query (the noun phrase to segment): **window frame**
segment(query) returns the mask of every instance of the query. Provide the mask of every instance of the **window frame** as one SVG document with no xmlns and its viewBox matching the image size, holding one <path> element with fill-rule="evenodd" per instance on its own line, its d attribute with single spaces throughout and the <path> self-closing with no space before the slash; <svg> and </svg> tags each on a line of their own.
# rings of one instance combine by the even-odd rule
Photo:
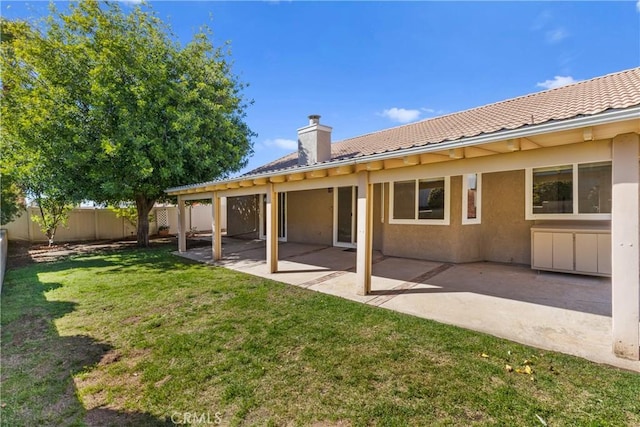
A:
<svg viewBox="0 0 640 427">
<path fill-rule="evenodd" d="M 475 173 L 462 174 L 462 219 L 461 223 L 464 225 L 477 224 L 481 224 L 482 188 L 482 174 L 478 172 Z M 476 218 L 467 218 L 468 208 L 468 175 L 476 175 L 476 196 L 475 200 L 476 210 Z"/>
<path fill-rule="evenodd" d="M 525 220 L 611 220 L 611 213 L 579 213 L 579 166 L 588 164 L 611 163 L 611 160 L 599 160 L 601 161 L 577 162 L 564 162 L 553 165 L 548 165 L 531 168 L 526 168 L 525 181 Z M 572 213 L 533 213 L 533 173 L 534 169 L 540 169 L 557 167 L 562 166 L 571 166 L 572 174 Z"/>
<path fill-rule="evenodd" d="M 445 176 L 443 177 L 404 179 L 389 182 L 389 224 L 398 224 L 429 225 L 450 225 L 450 198 L 451 194 L 450 185 L 450 176 Z M 418 219 L 419 211 L 419 181 L 444 181 L 444 219 Z M 394 219 L 394 186 L 395 182 L 404 182 L 407 181 L 413 181 L 415 186 L 414 187 L 415 201 L 414 210 L 414 219 Z"/>
<path fill-rule="evenodd" d="M 288 232 L 287 197 L 288 192 L 277 192 L 278 202 L 278 218 L 277 220 L 279 229 L 278 232 L 278 241 L 283 242 L 287 242 L 288 236 Z M 266 240 L 266 230 L 265 226 L 266 218 L 265 204 L 267 195 L 263 193 L 258 195 L 259 197 L 259 240 Z M 282 231 L 283 236 L 280 236 L 280 231 Z"/>
</svg>

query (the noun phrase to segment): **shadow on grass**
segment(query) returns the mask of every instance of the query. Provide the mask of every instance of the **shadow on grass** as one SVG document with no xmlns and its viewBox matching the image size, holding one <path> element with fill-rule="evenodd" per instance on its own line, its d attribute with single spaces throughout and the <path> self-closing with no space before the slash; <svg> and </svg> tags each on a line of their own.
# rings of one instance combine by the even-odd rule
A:
<svg viewBox="0 0 640 427">
<path fill-rule="evenodd" d="M 100 251 L 90 254 L 85 253 L 76 255 L 71 255 L 62 259 L 38 264 L 38 272 L 50 273 L 74 269 L 99 269 L 93 274 L 110 274 L 127 272 L 128 270 L 156 272 L 163 272 L 169 270 L 184 270 L 190 268 L 190 264 L 200 264 L 196 262 L 176 257 L 167 258 L 168 247 L 146 249 L 126 248 L 118 250 Z M 16 271 L 15 274 L 22 275 L 22 271 Z"/>
<path fill-rule="evenodd" d="M 82 242 L 75 242 L 61 243 L 48 250 L 44 245 L 36 243 L 19 241 L 11 241 L 8 248 L 7 268 L 11 270 L 20 268 L 37 263 L 44 263 L 48 264 L 75 259 L 79 257 L 102 255 L 112 255 L 116 256 L 138 252 L 156 253 L 164 251 L 169 252 L 177 250 L 177 240 L 175 237 L 157 238 L 150 241 L 150 248 L 138 249 L 135 240 L 106 240 Z M 211 242 L 198 238 L 193 239 L 187 239 L 187 249 L 211 246 Z"/>
<path fill-rule="evenodd" d="M 86 335 L 60 336 L 54 324 L 55 320 L 75 310 L 76 303 L 63 301 L 47 301 L 44 294 L 61 286 L 56 283 L 41 283 L 33 267 L 9 273 L 2 290 L 1 310 L 2 320 L 1 340 L 2 388 L 0 411 L 3 426 L 26 425 L 155 426 L 173 425 L 169 420 L 159 419 L 149 414 L 136 412 L 130 413 L 103 408 L 85 409 L 81 400 L 74 381 L 75 375 L 96 366 L 112 348 L 109 344 L 98 342 Z M 71 265 L 95 264 L 99 261 L 88 259 L 71 260 Z M 48 269 L 71 268 L 67 262 L 51 264 Z"/>
</svg>

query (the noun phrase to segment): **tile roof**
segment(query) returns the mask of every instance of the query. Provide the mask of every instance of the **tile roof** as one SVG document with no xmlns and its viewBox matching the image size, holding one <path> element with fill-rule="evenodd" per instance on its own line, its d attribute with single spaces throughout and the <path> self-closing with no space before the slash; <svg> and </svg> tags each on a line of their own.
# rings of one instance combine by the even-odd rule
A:
<svg viewBox="0 0 640 427">
<path fill-rule="evenodd" d="M 552 121 L 557 121 L 598 114 L 608 110 L 629 108 L 640 104 L 640 67 L 565 86 L 527 95 L 467 110 L 375 132 L 333 143 L 331 148 L 332 154 L 331 161 L 346 159 L 434 144 L 506 130 L 511 130 Z M 253 170 L 245 175 L 251 175 L 296 167 L 298 154 L 294 152 L 277 160 Z"/>
</svg>

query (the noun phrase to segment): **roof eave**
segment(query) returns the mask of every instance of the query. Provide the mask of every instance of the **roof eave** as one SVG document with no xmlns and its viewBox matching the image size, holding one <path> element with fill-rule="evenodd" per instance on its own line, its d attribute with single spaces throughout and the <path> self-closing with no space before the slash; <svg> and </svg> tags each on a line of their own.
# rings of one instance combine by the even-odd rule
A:
<svg viewBox="0 0 640 427">
<path fill-rule="evenodd" d="M 483 134 L 470 137 L 465 137 L 455 140 L 429 144 L 398 150 L 385 152 L 306 166 L 275 170 L 223 180 L 219 180 L 166 189 L 165 193 L 176 195 L 181 192 L 221 184 L 237 182 L 262 178 L 267 178 L 293 172 L 302 173 L 348 165 L 353 165 L 380 160 L 385 160 L 401 156 L 421 154 L 455 148 L 459 148 L 472 146 L 548 133 L 557 132 L 604 124 L 636 119 L 640 119 L 640 105 L 627 108 L 599 113 L 592 115 L 542 123 L 509 130 L 501 130 L 487 134 Z"/>
</svg>

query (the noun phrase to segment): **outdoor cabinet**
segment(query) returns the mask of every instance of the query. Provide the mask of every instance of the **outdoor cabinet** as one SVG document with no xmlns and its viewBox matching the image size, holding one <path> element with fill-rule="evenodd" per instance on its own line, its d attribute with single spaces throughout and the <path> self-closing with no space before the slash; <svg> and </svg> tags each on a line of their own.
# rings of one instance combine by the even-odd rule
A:
<svg viewBox="0 0 640 427">
<path fill-rule="evenodd" d="M 611 276 L 611 235 L 610 228 L 606 226 L 588 226 L 536 225 L 531 228 L 531 235 L 532 253 L 531 265 L 533 269 L 602 276 Z"/>
</svg>

